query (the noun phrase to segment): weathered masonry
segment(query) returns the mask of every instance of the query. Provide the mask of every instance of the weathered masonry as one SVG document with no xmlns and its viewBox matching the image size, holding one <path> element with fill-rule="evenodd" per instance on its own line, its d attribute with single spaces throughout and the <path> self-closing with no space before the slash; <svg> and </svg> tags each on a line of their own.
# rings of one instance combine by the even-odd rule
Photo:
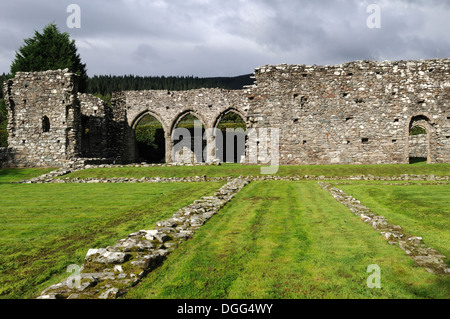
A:
<svg viewBox="0 0 450 319">
<path fill-rule="evenodd" d="M 20 73 L 12 80 L 6 82 L 4 86 L 5 99 L 8 109 L 8 130 L 9 136 L 8 141 L 9 149 L 8 156 L 9 166 L 64 166 L 69 159 L 79 156 L 80 152 L 80 127 L 81 116 L 79 104 L 77 97 L 77 88 L 75 75 L 59 71 L 48 71 L 41 73 Z"/>
<path fill-rule="evenodd" d="M 136 127 L 141 119 L 146 115 L 150 115 L 157 119 L 161 124 L 163 128 L 165 137 L 166 157 L 166 162 L 172 162 L 176 160 L 173 158 L 173 146 L 174 148 L 173 134 L 177 126 L 184 117 L 189 114 L 193 115 L 202 125 L 205 131 L 202 135 L 209 145 L 213 145 L 215 139 L 213 129 L 217 128 L 220 121 L 223 116 L 230 112 L 236 113 L 245 121 L 248 109 L 250 104 L 241 90 L 234 91 L 218 89 L 200 89 L 196 90 L 167 92 L 169 91 L 129 91 L 113 94 L 113 108 L 124 110 L 122 119 L 124 130 L 121 136 L 121 148 L 122 159 L 128 162 L 132 162 L 136 160 L 135 138 L 134 134 Z M 215 149 L 213 146 L 209 151 L 210 160 L 215 154 Z"/>
<path fill-rule="evenodd" d="M 216 157 L 216 137 L 213 130 L 227 113 L 233 112 L 241 117 L 249 129 L 279 129 L 279 165 L 316 164 L 372 164 L 409 163 L 410 157 L 424 157 L 431 163 L 450 163 L 450 59 L 383 62 L 359 61 L 332 66 L 281 65 L 260 67 L 255 70 L 255 84 L 242 90 L 203 89 L 179 92 L 157 91 L 131 91 L 114 93 L 111 106 L 93 96 L 78 93 L 77 76 L 64 70 L 29 73 L 17 73 L 15 78 L 5 82 L 4 90 L 8 111 L 9 148 L 0 150 L 3 166 L 36 167 L 63 167 L 75 161 L 96 160 L 119 163 L 132 163 L 138 160 L 135 135 L 136 126 L 143 117 L 150 115 L 159 121 L 164 131 L 166 162 L 174 162 L 174 129 L 188 113 L 198 119 L 206 132 L 203 137 L 207 146 L 206 157 L 209 162 Z M 250 154 L 259 154 L 260 143 L 248 143 L 246 150 L 247 162 Z M 411 137 L 410 130 L 419 126 L 426 134 Z"/>
<path fill-rule="evenodd" d="M 441 60 L 384 62 L 359 61 L 335 66 L 323 66 L 285 65 L 261 67 L 255 70 L 256 83 L 254 87 L 248 91 L 252 101 L 248 114 L 249 127 L 268 127 L 280 129 L 280 164 L 373 164 L 408 163 L 410 155 L 410 148 L 418 148 L 418 140 L 410 136 L 410 129 L 417 126 L 422 127 L 426 132 L 421 148 L 429 163 L 450 163 L 450 58 Z"/>
</svg>

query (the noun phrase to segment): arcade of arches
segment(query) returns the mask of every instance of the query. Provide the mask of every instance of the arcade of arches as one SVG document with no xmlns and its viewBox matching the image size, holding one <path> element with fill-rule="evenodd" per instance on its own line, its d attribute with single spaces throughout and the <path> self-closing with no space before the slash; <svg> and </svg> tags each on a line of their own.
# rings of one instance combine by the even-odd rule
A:
<svg viewBox="0 0 450 319">
<path fill-rule="evenodd" d="M 234 91 L 219 89 L 199 89 L 198 90 L 167 92 L 169 91 L 125 91 L 114 94 L 113 98 L 114 104 L 112 109 L 125 110 L 116 116 L 116 120 L 121 122 L 129 133 L 124 135 L 125 140 L 119 144 L 122 148 L 122 157 L 125 162 L 174 163 L 182 156 L 184 160 L 188 157 L 193 158 L 195 162 L 226 161 L 239 162 L 244 154 L 232 155 L 219 160 L 218 156 L 222 154 L 229 155 L 231 148 L 217 148 L 221 139 L 216 139 L 215 129 L 239 127 L 247 127 L 247 114 L 249 106 L 248 98 L 240 91 Z"/>
<path fill-rule="evenodd" d="M 239 114 L 233 111 L 230 111 L 220 116 L 217 123 L 215 132 L 221 134 L 220 143 L 216 141 L 220 140 L 215 136 L 215 157 L 222 163 L 240 163 L 245 153 L 245 138 L 246 124 Z M 136 156 L 137 162 L 156 163 L 164 163 L 166 160 L 166 144 L 164 128 L 160 122 L 152 115 L 147 114 L 139 120 L 135 130 Z M 190 140 L 183 140 L 184 136 L 179 136 L 173 140 L 174 144 L 178 146 L 174 153 L 184 158 L 185 162 L 206 162 L 203 153 L 207 146 L 207 141 L 203 138 L 205 135 L 205 129 L 202 123 L 194 114 L 188 113 L 180 120 L 175 129 L 184 129 L 189 132 Z M 175 159 L 179 161 L 180 157 Z"/>
</svg>

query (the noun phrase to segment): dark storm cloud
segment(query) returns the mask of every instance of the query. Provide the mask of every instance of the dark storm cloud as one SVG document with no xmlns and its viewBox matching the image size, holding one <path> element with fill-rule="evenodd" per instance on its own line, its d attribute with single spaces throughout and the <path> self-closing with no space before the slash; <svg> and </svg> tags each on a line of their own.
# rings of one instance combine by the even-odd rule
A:
<svg viewBox="0 0 450 319">
<path fill-rule="evenodd" d="M 28 1 L 16 0 L 4 4 L 0 13 L 0 72 L 7 72 L 15 51 L 23 42 L 24 38 L 32 36 L 35 30 L 41 30 L 48 23 L 55 22 L 61 31 L 68 32 L 75 39 L 83 60 L 87 65 L 89 74 L 189 75 L 206 76 L 229 76 L 251 73 L 255 67 L 265 64 L 292 63 L 305 64 L 336 64 L 360 59 L 394 60 L 439 58 L 450 56 L 450 38 L 448 34 L 450 27 L 450 1 L 428 0 L 379 1 L 335 0 L 308 1 L 304 0 L 126 0 L 65 0 L 61 1 L 47 0 Z M 70 3 L 80 4 L 82 28 L 69 30 L 66 25 L 67 14 L 66 9 Z M 379 4 L 382 10 L 381 29 L 369 29 L 365 23 L 368 17 L 367 6 L 372 3 Z"/>
</svg>

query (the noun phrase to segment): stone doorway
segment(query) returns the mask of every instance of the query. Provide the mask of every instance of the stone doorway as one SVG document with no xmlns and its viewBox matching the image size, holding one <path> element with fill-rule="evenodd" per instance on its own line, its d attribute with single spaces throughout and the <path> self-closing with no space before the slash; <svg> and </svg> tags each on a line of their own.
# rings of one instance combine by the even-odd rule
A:
<svg viewBox="0 0 450 319">
<path fill-rule="evenodd" d="M 409 126 L 408 145 L 408 156 L 410 164 L 414 164 L 424 162 L 429 163 L 431 162 L 430 151 L 430 136 L 431 128 L 429 120 L 426 116 L 417 116 L 412 118 Z"/>
</svg>

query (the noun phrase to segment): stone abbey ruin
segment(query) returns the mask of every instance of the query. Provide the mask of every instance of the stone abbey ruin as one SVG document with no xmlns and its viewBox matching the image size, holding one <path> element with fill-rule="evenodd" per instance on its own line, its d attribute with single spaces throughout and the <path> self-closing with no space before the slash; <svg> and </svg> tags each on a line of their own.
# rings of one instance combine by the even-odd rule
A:
<svg viewBox="0 0 450 319">
<path fill-rule="evenodd" d="M 8 148 L 0 150 L 2 167 L 64 167 L 78 161 L 100 161 L 114 163 L 132 163 L 138 160 L 135 133 L 136 126 L 144 116 L 151 115 L 160 122 L 164 130 L 166 163 L 174 162 L 174 129 L 187 114 L 192 114 L 200 120 L 206 132 L 204 139 L 208 147 L 204 161 L 214 161 L 216 153 L 214 130 L 223 116 L 230 112 L 238 114 L 244 121 L 248 129 L 279 129 L 279 142 L 277 152 L 280 165 L 351 164 L 406 164 L 413 157 L 427 158 L 428 163 L 450 163 L 450 59 L 385 62 L 359 61 L 332 66 L 279 65 L 258 67 L 254 73 L 255 83 L 241 90 L 203 89 L 184 91 L 126 91 L 113 94 L 111 106 L 91 95 L 78 93 L 76 75 L 65 70 L 28 73 L 17 73 L 15 77 L 5 82 L 4 95 L 8 110 Z M 248 141 L 241 163 L 249 163 L 249 154 L 259 154 L 260 143 L 249 145 Z M 420 126 L 427 134 L 411 137 L 410 129 Z M 267 164 L 267 159 L 257 157 L 258 164 Z"/>
</svg>

